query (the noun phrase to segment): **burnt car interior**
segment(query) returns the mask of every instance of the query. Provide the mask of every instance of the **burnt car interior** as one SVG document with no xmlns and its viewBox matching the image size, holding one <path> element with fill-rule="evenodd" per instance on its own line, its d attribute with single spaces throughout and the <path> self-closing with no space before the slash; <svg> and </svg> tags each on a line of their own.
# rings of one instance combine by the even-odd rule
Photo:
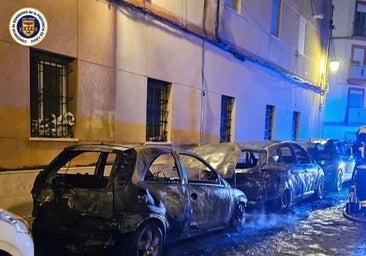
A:
<svg viewBox="0 0 366 256">
<path fill-rule="evenodd" d="M 180 175 L 176 167 L 174 157 L 170 154 L 161 154 L 154 160 L 146 174 L 145 180 L 150 181 L 179 181 L 180 179 Z"/>
<path fill-rule="evenodd" d="M 242 151 L 241 155 L 240 156 L 236 165 L 236 169 L 243 169 L 255 167 L 257 164 L 259 156 L 258 153 L 249 151 Z"/>
<path fill-rule="evenodd" d="M 184 167 L 186 171 L 188 182 L 193 183 L 202 183 L 200 182 L 209 183 L 214 183 L 218 184 L 219 182 L 218 176 L 217 176 L 216 172 L 212 171 L 205 163 L 198 159 L 192 156 L 184 154 L 181 154 L 180 157 L 182 161 Z"/>
<path fill-rule="evenodd" d="M 59 184 L 61 183 L 70 185 L 74 187 L 85 188 L 101 188 L 105 187 L 108 183 L 111 170 L 114 162 L 116 158 L 116 154 L 107 152 L 74 152 L 74 154 L 70 154 L 66 160 L 66 164 L 57 170 L 56 175 L 54 182 Z"/>
<path fill-rule="evenodd" d="M 170 154 L 161 154 L 154 160 L 149 169 L 144 180 L 152 181 L 177 182 L 181 180 L 180 174 L 176 165 L 174 157 Z M 216 173 L 210 170 L 207 165 L 206 165 L 198 159 L 190 155 L 180 154 L 181 160 L 186 172 L 188 181 L 191 183 L 207 182 L 210 183 L 220 183 Z"/>
</svg>

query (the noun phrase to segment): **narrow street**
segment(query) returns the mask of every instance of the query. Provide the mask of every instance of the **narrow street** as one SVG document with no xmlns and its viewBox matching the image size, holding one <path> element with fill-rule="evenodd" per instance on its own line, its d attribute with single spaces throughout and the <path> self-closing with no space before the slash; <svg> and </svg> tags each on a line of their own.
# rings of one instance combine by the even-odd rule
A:
<svg viewBox="0 0 366 256">
<path fill-rule="evenodd" d="M 339 193 L 327 193 L 322 201 L 307 201 L 299 205 L 294 206 L 288 213 L 284 214 L 273 213 L 265 214 L 253 213 L 243 229 L 237 232 L 231 231 L 219 232 L 203 238 L 172 244 L 166 247 L 164 252 L 164 256 L 203 255 L 227 256 L 240 255 L 265 256 L 276 255 L 329 255 L 333 256 L 337 255 L 341 256 L 348 255 L 357 256 L 366 255 L 366 229 L 362 224 L 351 222 L 344 217 L 342 212 L 348 196 L 348 186 Z"/>
<path fill-rule="evenodd" d="M 216 256 L 237 256 L 241 255 L 256 256 L 335 256 L 361 256 L 366 255 L 366 226 L 360 223 L 356 223 L 349 220 L 344 217 L 342 212 L 348 197 L 348 186 L 344 186 L 346 187 L 339 193 L 334 192 L 325 194 L 324 200 L 318 201 L 307 200 L 298 205 L 293 206 L 287 213 L 265 213 L 253 212 L 247 215 L 248 220 L 244 227 L 237 231 L 228 230 L 211 234 L 197 238 L 170 244 L 164 248 L 163 256 L 191 256 L 195 255 Z"/>
</svg>

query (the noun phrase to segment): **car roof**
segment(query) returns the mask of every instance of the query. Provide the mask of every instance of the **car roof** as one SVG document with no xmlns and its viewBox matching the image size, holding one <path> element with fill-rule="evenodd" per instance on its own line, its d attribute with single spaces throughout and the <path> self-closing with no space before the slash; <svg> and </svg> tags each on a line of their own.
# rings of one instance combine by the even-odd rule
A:
<svg viewBox="0 0 366 256">
<path fill-rule="evenodd" d="M 161 144 L 156 145 L 148 144 L 120 144 L 106 143 L 102 143 L 98 144 L 96 143 L 94 144 L 76 144 L 65 148 L 65 150 L 80 150 L 101 151 L 107 151 L 111 150 L 124 151 L 131 149 L 133 149 L 137 151 L 148 149 L 167 149 L 171 150 L 173 149 L 181 151 L 186 151 L 176 146 L 166 144 L 160 145 Z"/>
<path fill-rule="evenodd" d="M 324 138 L 317 139 L 314 138 L 307 140 L 296 140 L 299 144 L 307 148 L 310 147 L 314 147 L 316 145 L 321 144 L 319 145 L 324 145 L 330 143 L 339 144 L 342 142 L 338 139 L 334 139 Z"/>
<path fill-rule="evenodd" d="M 254 141 L 249 141 L 239 142 L 237 143 L 241 150 L 245 149 L 248 150 L 264 150 L 272 146 L 288 143 L 290 143 L 294 144 L 296 142 L 292 141 L 288 141 L 272 140 L 252 140 Z"/>
</svg>

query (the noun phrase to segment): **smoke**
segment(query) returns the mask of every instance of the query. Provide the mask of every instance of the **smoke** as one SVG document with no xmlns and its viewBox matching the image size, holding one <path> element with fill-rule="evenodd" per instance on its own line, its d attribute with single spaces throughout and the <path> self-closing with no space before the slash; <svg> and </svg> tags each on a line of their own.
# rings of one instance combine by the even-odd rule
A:
<svg viewBox="0 0 366 256">
<path fill-rule="evenodd" d="M 272 212 L 268 213 L 264 212 L 257 212 L 247 213 L 247 221 L 245 224 L 245 228 L 249 229 L 253 229 L 253 231 L 257 231 L 259 229 L 263 230 L 275 228 L 276 229 L 280 229 L 284 228 L 298 224 L 300 220 L 304 218 L 304 212 L 298 212 L 291 211 L 287 212 Z"/>
</svg>

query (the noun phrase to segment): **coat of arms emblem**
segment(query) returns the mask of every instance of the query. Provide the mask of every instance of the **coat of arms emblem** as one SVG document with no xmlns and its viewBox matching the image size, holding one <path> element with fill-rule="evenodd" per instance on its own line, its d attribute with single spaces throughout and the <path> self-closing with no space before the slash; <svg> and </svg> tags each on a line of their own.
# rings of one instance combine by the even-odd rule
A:
<svg viewBox="0 0 366 256">
<path fill-rule="evenodd" d="M 21 28 L 20 28 L 23 34 L 28 37 L 32 36 L 36 31 L 37 33 L 37 29 L 35 25 L 35 21 L 34 18 L 23 18 L 21 24 Z"/>
<path fill-rule="evenodd" d="M 9 31 L 13 39 L 18 43 L 25 46 L 32 46 L 37 44 L 41 42 L 45 37 L 47 33 L 48 26 L 47 21 L 45 17 L 39 10 L 32 8 L 26 7 L 28 8 L 23 8 L 14 13 L 10 20 L 9 25 Z"/>
</svg>

